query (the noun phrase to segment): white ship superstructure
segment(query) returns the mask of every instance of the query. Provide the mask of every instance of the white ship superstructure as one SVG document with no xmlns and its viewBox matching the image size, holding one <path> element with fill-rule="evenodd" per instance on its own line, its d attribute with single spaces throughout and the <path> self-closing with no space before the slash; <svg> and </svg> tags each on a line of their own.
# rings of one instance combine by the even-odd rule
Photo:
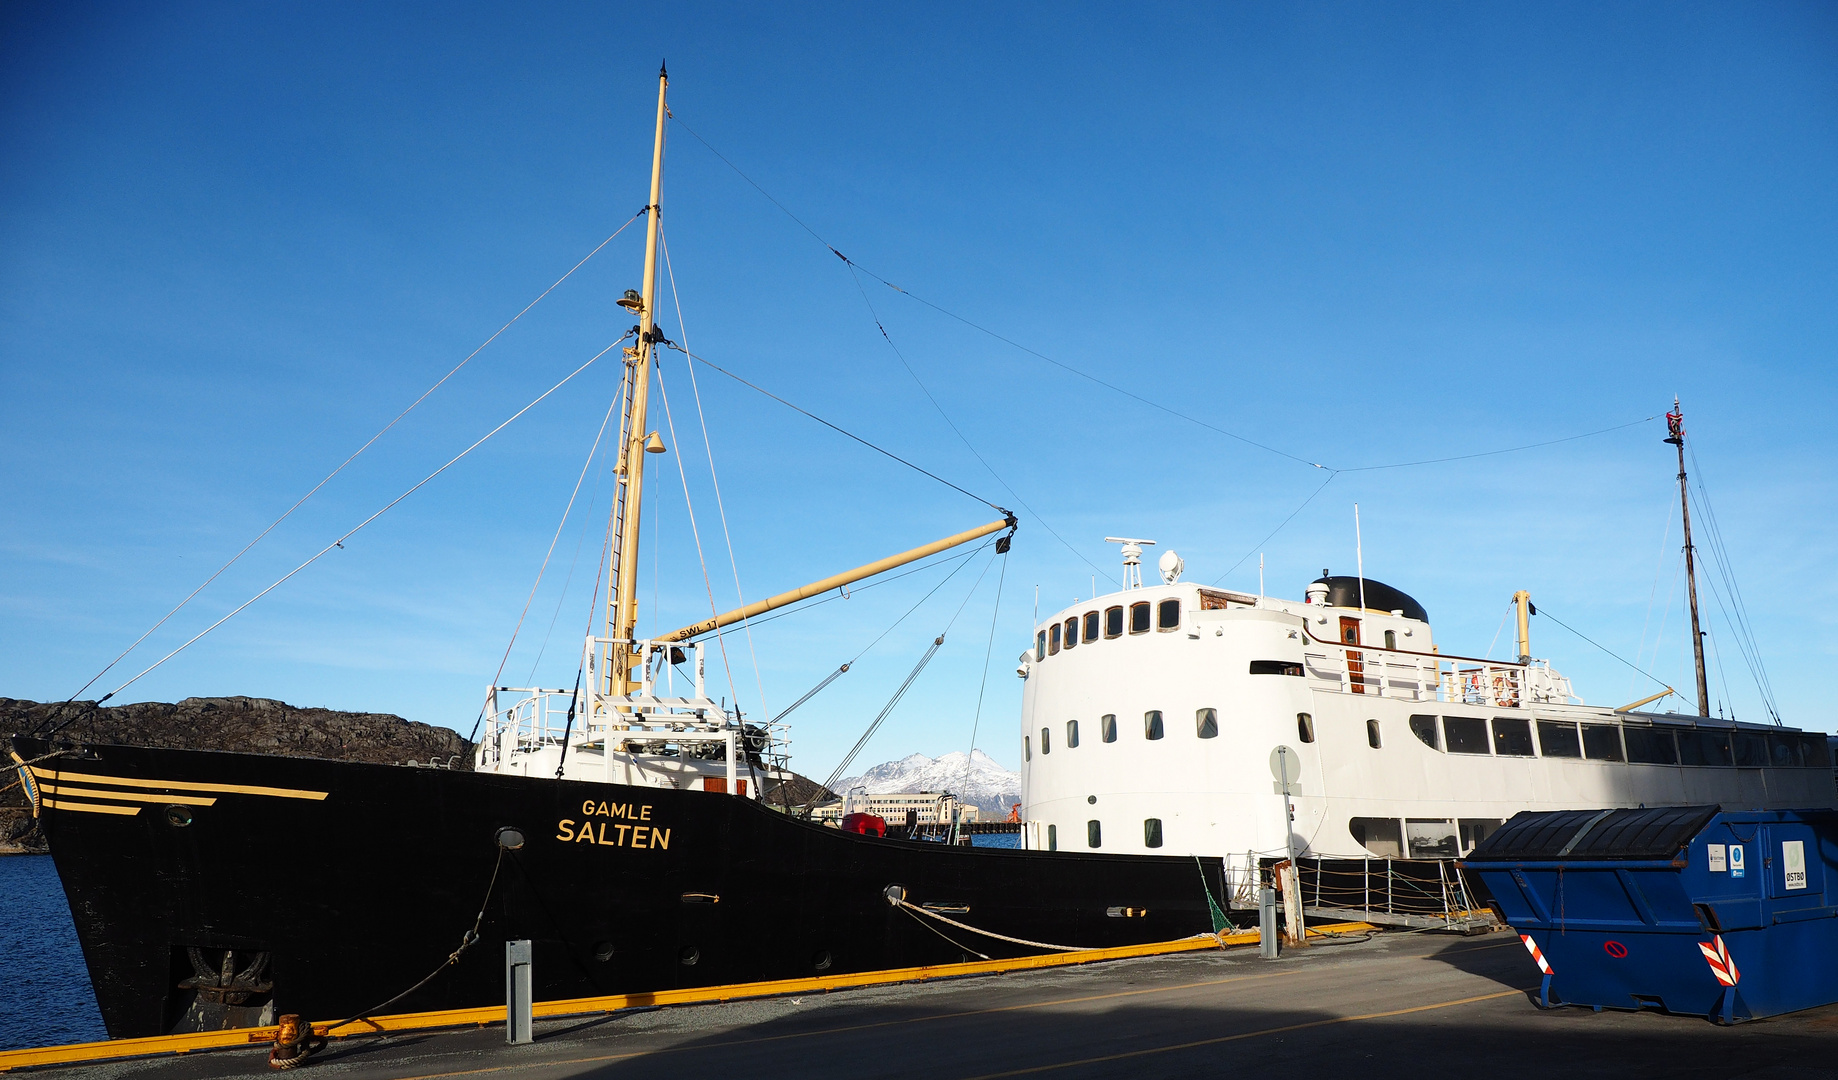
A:
<svg viewBox="0 0 1838 1080">
<path fill-rule="evenodd" d="M 1754 808 L 1831 806 L 1834 776 L 1825 735 L 1780 727 L 1586 705 L 1548 662 L 1529 657 L 1526 598 L 1520 593 L 1520 658 L 1503 662 L 1441 653 L 1424 609 L 1404 593 L 1370 579 L 1322 575 L 1299 601 L 1252 595 L 1180 582 L 1180 560 L 1163 557 L 1163 581 L 1143 588 L 1128 572 L 1140 557 L 1141 540 L 1125 547 L 1127 589 L 1056 611 L 1036 627 L 1035 645 L 1021 656 L 1024 844 L 1039 849 L 1233 856 L 1453 857 L 1463 854 L 1505 819 L 1522 810 L 1685 804 Z M 1289 828 L 1279 749 L 1289 757 Z"/>
</svg>

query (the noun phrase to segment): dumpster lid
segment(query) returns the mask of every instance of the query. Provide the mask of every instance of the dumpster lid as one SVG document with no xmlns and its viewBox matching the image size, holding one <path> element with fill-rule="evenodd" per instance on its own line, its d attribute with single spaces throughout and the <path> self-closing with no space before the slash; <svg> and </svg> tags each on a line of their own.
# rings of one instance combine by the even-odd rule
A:
<svg viewBox="0 0 1838 1080">
<path fill-rule="evenodd" d="M 1557 859 L 1634 860 L 1672 859 L 1721 810 L 1717 805 L 1654 808 L 1520 812 L 1481 842 L 1467 858 L 1471 861 L 1545 861 Z"/>
</svg>

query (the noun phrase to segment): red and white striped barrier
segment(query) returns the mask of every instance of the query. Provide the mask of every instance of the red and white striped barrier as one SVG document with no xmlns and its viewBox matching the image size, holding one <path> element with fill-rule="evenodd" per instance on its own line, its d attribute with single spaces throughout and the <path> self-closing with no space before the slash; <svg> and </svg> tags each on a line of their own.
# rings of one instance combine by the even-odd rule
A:
<svg viewBox="0 0 1838 1080">
<path fill-rule="evenodd" d="M 1543 974 L 1552 975 L 1552 969 L 1531 937 L 1521 934 L 1522 941 Z"/>
<path fill-rule="evenodd" d="M 1721 984 L 1727 987 L 1735 987 L 1740 979 L 1739 973 L 1720 935 L 1715 935 L 1714 942 L 1699 942 L 1698 946 L 1708 963 L 1714 975 Z"/>
</svg>

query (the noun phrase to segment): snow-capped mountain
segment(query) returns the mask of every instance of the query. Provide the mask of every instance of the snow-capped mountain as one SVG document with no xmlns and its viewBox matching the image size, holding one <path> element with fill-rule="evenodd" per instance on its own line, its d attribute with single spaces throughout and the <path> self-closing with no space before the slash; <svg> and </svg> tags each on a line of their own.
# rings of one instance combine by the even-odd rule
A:
<svg viewBox="0 0 1838 1080">
<path fill-rule="evenodd" d="M 954 793 L 966 804 L 975 806 L 986 815 L 1004 816 L 1019 799 L 1020 774 L 1005 769 L 979 749 L 969 753 L 951 752 L 934 759 L 918 753 L 873 767 L 863 774 L 838 781 L 833 790 L 844 795 L 858 786 L 871 794 L 929 791 L 948 791 Z"/>
</svg>

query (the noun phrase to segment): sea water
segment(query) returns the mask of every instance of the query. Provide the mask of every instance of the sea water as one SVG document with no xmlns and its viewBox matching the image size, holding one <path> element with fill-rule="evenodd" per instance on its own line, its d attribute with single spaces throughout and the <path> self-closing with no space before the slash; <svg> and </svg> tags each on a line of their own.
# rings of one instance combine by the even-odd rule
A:
<svg viewBox="0 0 1838 1080">
<path fill-rule="evenodd" d="M 106 1036 L 62 887 L 50 856 L 0 856 L 0 1050 L 103 1040 Z"/>
</svg>

